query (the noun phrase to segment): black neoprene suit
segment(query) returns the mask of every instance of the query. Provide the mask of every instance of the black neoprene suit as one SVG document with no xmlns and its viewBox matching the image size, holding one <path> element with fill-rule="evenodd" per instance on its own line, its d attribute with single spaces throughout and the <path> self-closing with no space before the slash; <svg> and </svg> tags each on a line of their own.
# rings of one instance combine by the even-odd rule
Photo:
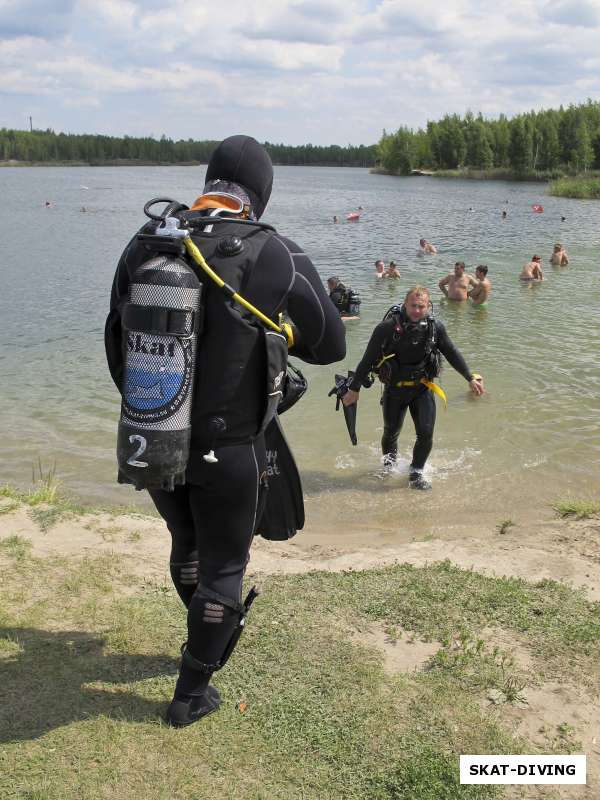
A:
<svg viewBox="0 0 600 800">
<path fill-rule="evenodd" d="M 264 435 L 257 435 L 265 392 L 263 355 L 257 351 L 245 372 L 240 395 L 231 411 L 235 436 L 216 441 L 214 449 L 218 463 L 207 463 L 201 456 L 207 451 L 193 439 L 186 484 L 170 492 L 154 489 L 149 493 L 172 535 L 171 574 L 177 591 L 188 609 L 188 652 L 205 666 L 217 663 L 238 619 L 236 605 L 240 602 L 242 582 L 262 495 L 260 489 L 266 470 Z M 276 320 L 278 311 L 286 310 L 296 329 L 296 341 L 290 354 L 307 362 L 321 364 L 333 363 L 345 357 L 345 330 L 337 311 L 325 292 L 319 276 L 310 260 L 295 243 L 275 234 L 262 249 L 244 293 L 248 300 Z M 113 286 L 111 308 L 106 330 L 107 356 L 114 382 L 120 387 L 122 372 L 119 313 L 134 271 L 148 256 L 133 239 L 121 258 Z M 292 278 L 281 307 L 273 307 L 272 275 L 287 269 Z M 193 692 L 198 684 L 185 685 L 186 675 L 181 672 L 179 690 Z"/>
<path fill-rule="evenodd" d="M 417 380 L 424 374 L 417 367 L 425 361 L 428 336 L 426 325 L 416 330 L 410 329 L 398 331 L 396 319 L 391 319 L 381 323 L 375 328 L 362 359 L 357 367 L 350 388 L 359 391 L 367 375 L 380 361 L 384 354 L 395 353 L 392 384 L 385 387 L 382 400 L 384 427 L 382 439 L 382 452 L 395 458 L 397 453 L 397 440 L 408 409 L 415 425 L 416 436 L 411 467 L 419 470 L 423 468 L 432 448 L 436 412 L 435 399 L 432 392 Z M 456 370 L 469 382 L 472 375 L 462 355 L 451 341 L 443 324 L 436 320 L 436 347 Z M 415 378 L 415 386 L 398 387 L 393 384 L 400 380 Z"/>
</svg>

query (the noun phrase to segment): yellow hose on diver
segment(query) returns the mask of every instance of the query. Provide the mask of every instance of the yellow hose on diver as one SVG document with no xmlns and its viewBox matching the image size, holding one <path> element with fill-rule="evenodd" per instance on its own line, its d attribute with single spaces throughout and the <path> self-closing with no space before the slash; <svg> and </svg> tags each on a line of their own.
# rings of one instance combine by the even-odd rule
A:
<svg viewBox="0 0 600 800">
<path fill-rule="evenodd" d="M 242 296 L 233 290 L 207 263 L 199 249 L 189 235 L 182 238 L 188 253 L 197 265 L 222 289 L 234 300 L 259 319 L 267 326 L 273 330 L 284 335 L 288 343 L 288 348 L 293 347 L 294 339 L 291 324 L 283 322 L 279 325 L 276 323 L 254 306 Z"/>
</svg>

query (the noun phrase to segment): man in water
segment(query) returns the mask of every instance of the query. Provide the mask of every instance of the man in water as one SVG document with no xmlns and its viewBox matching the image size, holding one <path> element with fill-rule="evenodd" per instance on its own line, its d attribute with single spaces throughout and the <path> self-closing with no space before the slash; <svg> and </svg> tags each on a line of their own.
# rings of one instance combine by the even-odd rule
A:
<svg viewBox="0 0 600 800">
<path fill-rule="evenodd" d="M 360 318 L 358 312 L 360 304 L 360 299 L 355 292 L 344 285 L 337 276 L 332 276 L 327 281 L 329 292 L 329 298 L 337 309 L 343 320 L 352 320 Z"/>
<path fill-rule="evenodd" d="M 327 280 L 327 284 L 329 291 L 329 298 L 341 314 L 345 308 L 346 302 L 347 290 L 345 286 L 340 280 L 338 276 L 332 276 Z"/>
<path fill-rule="evenodd" d="M 434 393 L 439 387 L 433 388 L 433 380 L 439 372 L 439 353 L 443 354 L 449 362 L 468 382 L 475 396 L 484 394 L 483 379 L 471 372 L 463 357 L 451 341 L 442 323 L 431 316 L 429 292 L 425 287 L 415 286 L 406 293 L 403 306 L 376 326 L 362 358 L 356 369 L 349 390 L 341 399 L 346 407 L 358 402 L 360 390 L 371 371 L 378 369 L 379 378 L 385 385 L 382 401 L 384 428 L 381 444 L 385 463 L 392 465 L 396 462 L 398 436 L 408 409 L 414 422 L 417 437 L 409 471 L 409 487 L 421 490 L 431 489 L 431 484 L 423 476 L 423 469 L 432 448 L 436 410 Z"/>
<path fill-rule="evenodd" d="M 399 279 L 401 275 L 394 261 L 390 261 L 390 265 L 386 271 L 384 277 L 388 278 Z"/>
<path fill-rule="evenodd" d="M 568 255 L 561 243 L 556 243 L 554 246 L 552 255 L 550 259 L 551 264 L 557 266 L 564 266 L 568 265 L 569 261 Z"/>
<path fill-rule="evenodd" d="M 423 237 L 420 241 L 420 254 L 436 254 L 437 250 L 436 246 L 429 242 L 425 239 Z"/>
<path fill-rule="evenodd" d="M 539 282 L 543 281 L 543 273 L 540 265 L 542 260 L 538 255 L 534 255 L 531 260 L 524 266 L 520 275 L 520 280 L 528 282 Z"/>
<path fill-rule="evenodd" d="M 475 272 L 475 281 L 472 289 L 468 292 L 468 296 L 474 305 L 485 305 L 491 293 L 491 283 L 487 277 L 488 269 L 487 265 L 477 265 Z"/>
<path fill-rule="evenodd" d="M 375 270 L 376 272 L 375 277 L 379 279 L 384 277 L 385 269 L 385 265 L 384 261 L 380 259 L 375 262 Z"/>
<path fill-rule="evenodd" d="M 473 286 L 477 283 L 471 275 L 466 274 L 465 270 L 466 268 L 464 262 L 460 261 L 455 263 L 454 268 L 454 272 L 449 274 L 444 278 L 439 281 L 439 288 L 448 299 L 459 301 L 466 301 L 469 286 Z"/>
</svg>

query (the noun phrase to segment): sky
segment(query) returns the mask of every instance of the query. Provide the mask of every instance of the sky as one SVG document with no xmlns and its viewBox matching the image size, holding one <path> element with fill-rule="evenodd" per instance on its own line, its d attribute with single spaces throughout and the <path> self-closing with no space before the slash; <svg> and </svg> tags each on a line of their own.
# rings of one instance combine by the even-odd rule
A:
<svg viewBox="0 0 600 800">
<path fill-rule="evenodd" d="M 482 112 L 487 118 L 600 99 L 600 0 L 413 0 L 222 0 L 0 0 L 0 127 L 27 129 L 31 115 L 34 128 L 68 132 L 217 140 L 233 133 L 247 133 L 262 141 L 292 144 L 371 144 L 402 125 L 418 129 L 448 113 Z"/>
</svg>

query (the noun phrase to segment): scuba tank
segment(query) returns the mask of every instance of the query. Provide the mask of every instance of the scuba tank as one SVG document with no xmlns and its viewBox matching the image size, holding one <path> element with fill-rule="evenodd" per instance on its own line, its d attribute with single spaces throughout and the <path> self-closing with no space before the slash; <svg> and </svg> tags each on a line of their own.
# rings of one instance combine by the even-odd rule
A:
<svg viewBox="0 0 600 800">
<path fill-rule="evenodd" d="M 352 289 L 348 288 L 346 296 L 346 303 L 347 313 L 352 316 L 358 316 L 360 312 L 361 299 L 359 293 Z"/>
<path fill-rule="evenodd" d="M 122 312 L 123 337 L 126 348 L 121 414 L 118 430 L 117 454 L 119 467 L 118 482 L 135 484 L 135 489 L 160 488 L 172 491 L 176 485 L 184 483 L 191 436 L 190 420 L 196 349 L 202 321 L 202 285 L 194 272 L 177 254 L 173 241 L 170 252 L 163 253 L 142 264 L 134 274 L 129 293 L 129 299 Z"/>
<path fill-rule="evenodd" d="M 154 257 L 140 265 L 132 276 L 128 301 L 121 314 L 125 355 L 122 388 L 122 407 L 117 448 L 120 483 L 133 483 L 136 489 L 159 488 L 171 491 L 184 482 L 190 450 L 192 410 L 196 426 L 204 429 L 208 451 L 203 457 L 208 464 L 218 462 L 213 449 L 218 438 L 229 426 L 219 413 L 226 407 L 240 380 L 239 357 L 263 334 L 267 360 L 268 397 L 261 426 L 264 430 L 284 393 L 281 383 L 286 373 L 288 345 L 294 340 L 290 323 L 276 323 L 251 304 L 211 268 L 191 238 L 189 228 L 203 228 L 226 223 L 268 231 L 274 230 L 271 226 L 245 219 L 209 216 L 181 223 L 176 214 L 188 208 L 167 198 L 156 198 L 145 204 L 144 213 L 158 223 L 137 235 L 137 239 Z M 243 265 L 240 259 L 245 243 L 237 235 L 217 239 L 209 238 L 221 259 L 221 268 L 237 280 Z M 236 348 L 237 359 L 223 365 L 222 347 L 215 351 L 215 337 L 198 350 L 205 314 L 214 332 L 219 327 L 226 332 L 230 346 Z M 217 374 L 223 385 L 199 393 L 192 408 L 196 363 L 204 374 Z M 206 293 L 203 283 L 208 278 L 217 285 L 220 297 Z M 163 202 L 169 203 L 161 215 L 153 214 L 150 207 Z M 237 310 L 238 306 L 264 324 L 258 327 Z M 200 270 L 201 280 L 197 275 L 197 270 L 187 263 L 188 258 Z M 226 271 L 224 259 L 231 262 Z"/>
</svg>

